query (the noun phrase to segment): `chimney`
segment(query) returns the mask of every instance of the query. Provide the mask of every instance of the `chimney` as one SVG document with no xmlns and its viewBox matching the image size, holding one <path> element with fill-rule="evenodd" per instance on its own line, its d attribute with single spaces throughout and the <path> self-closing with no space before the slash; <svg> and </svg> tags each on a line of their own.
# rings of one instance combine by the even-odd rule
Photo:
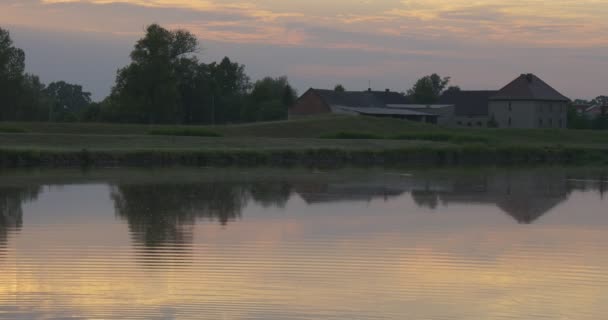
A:
<svg viewBox="0 0 608 320">
<path fill-rule="evenodd" d="M 367 91 L 370 92 L 373 90 L 370 88 L 369 87 Z"/>
<path fill-rule="evenodd" d="M 533 79 L 533 74 L 529 73 L 525 75 L 526 78 L 529 83 L 532 83 Z"/>
<path fill-rule="evenodd" d="M 386 94 L 387 93 L 390 93 L 390 89 L 385 89 Z"/>
</svg>

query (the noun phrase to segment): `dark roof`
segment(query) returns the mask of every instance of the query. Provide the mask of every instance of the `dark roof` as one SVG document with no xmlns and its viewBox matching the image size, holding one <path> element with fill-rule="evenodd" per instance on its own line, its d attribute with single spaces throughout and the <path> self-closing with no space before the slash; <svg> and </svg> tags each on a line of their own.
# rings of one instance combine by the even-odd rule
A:
<svg viewBox="0 0 608 320">
<path fill-rule="evenodd" d="M 450 104 L 455 106 L 455 116 L 487 116 L 490 97 L 494 96 L 498 91 L 447 91 L 439 98 L 439 104 Z"/>
<path fill-rule="evenodd" d="M 318 95 L 330 106 L 335 105 L 350 107 L 383 107 L 384 105 L 381 100 L 377 99 L 374 95 L 367 92 L 338 92 L 333 90 L 311 89 Z"/>
<path fill-rule="evenodd" d="M 366 107 L 384 108 L 388 104 L 408 104 L 409 100 L 404 96 L 397 92 L 375 91 L 354 91 L 338 92 L 333 90 L 311 89 L 313 91 L 317 94 L 329 105 L 361 108 Z"/>
<path fill-rule="evenodd" d="M 381 101 L 386 105 L 391 104 L 411 104 L 411 102 L 409 98 L 400 93 L 391 91 L 368 91 L 368 93 L 371 93 L 375 98 L 380 100 Z"/>
<path fill-rule="evenodd" d="M 521 75 L 499 91 L 496 95 L 491 98 L 491 100 L 530 100 L 553 101 L 570 101 L 569 99 L 550 86 L 534 74 L 523 74 Z"/>
</svg>

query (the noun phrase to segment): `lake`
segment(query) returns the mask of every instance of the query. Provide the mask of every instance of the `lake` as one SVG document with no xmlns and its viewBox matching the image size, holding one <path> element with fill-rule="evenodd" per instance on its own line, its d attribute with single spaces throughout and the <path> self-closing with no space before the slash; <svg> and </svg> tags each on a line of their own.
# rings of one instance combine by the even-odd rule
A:
<svg viewBox="0 0 608 320">
<path fill-rule="evenodd" d="M 127 169 L 0 171 L 0 319 L 467 319 L 603 319 L 608 313 L 608 170 L 587 168 L 489 169 L 430 170 L 346 169 L 331 171 L 300 169 Z"/>
</svg>

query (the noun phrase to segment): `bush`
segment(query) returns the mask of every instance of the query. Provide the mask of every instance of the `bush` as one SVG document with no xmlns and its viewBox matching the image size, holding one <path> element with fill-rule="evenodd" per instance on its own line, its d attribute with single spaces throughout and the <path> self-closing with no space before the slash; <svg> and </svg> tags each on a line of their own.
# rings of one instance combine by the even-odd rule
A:
<svg viewBox="0 0 608 320">
<path fill-rule="evenodd" d="M 320 137 L 323 139 L 384 139 L 384 137 L 375 134 L 358 132 L 338 132 L 340 133 L 329 134 L 325 134 Z"/>
<path fill-rule="evenodd" d="M 181 136 L 206 137 L 222 137 L 222 135 L 216 132 L 211 131 L 203 128 L 183 128 L 175 127 L 173 128 L 160 128 L 149 130 L 147 134 L 154 135 Z"/>
</svg>

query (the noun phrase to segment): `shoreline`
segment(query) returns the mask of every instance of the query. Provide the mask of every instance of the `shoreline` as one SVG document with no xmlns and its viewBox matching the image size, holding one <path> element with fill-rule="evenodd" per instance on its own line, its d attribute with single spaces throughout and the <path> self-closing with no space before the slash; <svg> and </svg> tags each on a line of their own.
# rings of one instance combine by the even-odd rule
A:
<svg viewBox="0 0 608 320">
<path fill-rule="evenodd" d="M 569 147 L 503 146 L 494 147 L 483 145 L 464 145 L 460 146 L 415 146 L 393 149 L 362 150 L 358 149 L 326 149 L 320 148 L 284 150 L 272 150 L 235 149 L 221 150 L 210 149 L 192 150 L 96 150 L 41 150 L 0 149 L 0 168 L 51 167 L 152 167 L 175 166 L 200 167 L 251 167 L 274 166 L 280 167 L 297 166 L 326 167 L 359 166 L 431 166 L 512 165 L 602 165 L 608 163 L 608 149 Z"/>
</svg>

